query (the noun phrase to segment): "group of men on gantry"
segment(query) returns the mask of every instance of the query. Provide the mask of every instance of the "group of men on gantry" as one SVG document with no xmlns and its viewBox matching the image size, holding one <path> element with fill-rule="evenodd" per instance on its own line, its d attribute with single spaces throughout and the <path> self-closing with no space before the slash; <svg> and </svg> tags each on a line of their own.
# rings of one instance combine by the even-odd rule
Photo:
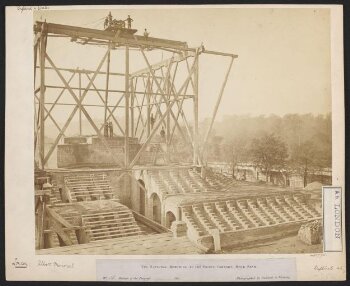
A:
<svg viewBox="0 0 350 286">
<path fill-rule="evenodd" d="M 161 140 L 164 141 L 165 141 L 165 137 L 166 133 L 165 132 L 164 127 L 163 125 L 160 132 Z M 155 122 L 155 116 L 154 118 L 153 114 L 152 112 L 150 119 L 151 128 L 152 130 Z"/>
<path fill-rule="evenodd" d="M 105 122 L 103 126 L 104 130 L 104 137 L 107 137 L 112 138 L 113 136 L 113 125 L 111 121 L 109 122 Z"/>
<path fill-rule="evenodd" d="M 125 21 L 127 25 L 127 29 L 131 29 L 131 25 L 134 20 L 133 20 L 129 14 L 126 20 L 113 20 L 113 18 L 111 13 L 110 11 L 108 15 L 105 19 L 104 24 L 104 28 L 107 28 L 108 26 L 112 26 L 114 21 L 117 25 L 120 25 L 120 27 L 125 28 Z M 144 37 L 147 39 L 150 33 L 146 30 L 148 29 L 144 29 Z"/>
<path fill-rule="evenodd" d="M 131 29 L 131 24 L 133 21 L 133 20 L 130 16 L 129 14 L 128 17 L 126 20 L 113 20 L 113 18 L 111 13 L 110 11 L 108 15 L 105 19 L 104 26 L 105 28 L 109 26 L 112 26 L 113 22 L 116 21 L 119 23 L 124 23 L 123 26 L 125 26 L 125 22 L 126 22 L 128 30 L 129 29 Z"/>
<path fill-rule="evenodd" d="M 105 122 L 103 125 L 104 133 L 104 137 L 112 138 L 113 136 L 113 125 L 111 121 L 109 122 Z M 165 133 L 164 126 L 162 126 L 160 133 L 162 140 L 165 140 Z M 152 130 L 155 122 L 155 119 L 152 113 L 151 115 L 150 121 L 151 125 L 151 128 Z"/>
</svg>

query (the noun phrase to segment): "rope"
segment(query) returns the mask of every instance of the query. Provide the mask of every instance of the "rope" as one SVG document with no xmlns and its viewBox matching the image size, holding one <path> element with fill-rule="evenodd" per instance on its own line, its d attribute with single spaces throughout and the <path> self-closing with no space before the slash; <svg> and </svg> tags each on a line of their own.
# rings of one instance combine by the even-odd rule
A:
<svg viewBox="0 0 350 286">
<path fill-rule="evenodd" d="M 103 18 L 96 19 L 98 20 L 90 21 L 86 23 L 80 24 L 83 26 L 88 25 L 95 24 L 100 21 L 104 20 L 106 17 L 101 17 Z"/>
</svg>

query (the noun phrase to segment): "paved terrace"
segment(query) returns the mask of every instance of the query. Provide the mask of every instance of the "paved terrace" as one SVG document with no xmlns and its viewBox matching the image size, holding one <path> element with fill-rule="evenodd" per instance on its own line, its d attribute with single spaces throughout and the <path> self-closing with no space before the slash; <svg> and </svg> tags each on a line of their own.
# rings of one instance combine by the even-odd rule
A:
<svg viewBox="0 0 350 286">
<path fill-rule="evenodd" d="M 84 244 L 37 250 L 36 255 L 71 255 L 75 254 L 98 255 L 157 255 L 200 254 L 205 252 L 198 248 L 186 237 L 174 238 L 171 233 L 165 233 L 161 234 L 136 236 L 105 240 L 101 242 L 92 242 Z"/>
</svg>

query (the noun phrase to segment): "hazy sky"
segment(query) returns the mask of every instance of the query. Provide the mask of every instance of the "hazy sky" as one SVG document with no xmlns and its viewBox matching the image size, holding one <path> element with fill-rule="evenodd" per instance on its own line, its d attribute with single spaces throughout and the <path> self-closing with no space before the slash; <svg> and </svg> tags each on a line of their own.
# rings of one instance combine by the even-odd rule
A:
<svg viewBox="0 0 350 286">
<path fill-rule="evenodd" d="M 217 8 L 205 9 L 141 9 L 97 10 L 42 11 L 34 15 L 35 19 L 56 23 L 103 29 L 103 19 L 110 10 L 117 19 L 125 19 L 129 13 L 134 20 L 133 28 L 138 29 L 140 35 L 145 27 L 151 32 L 151 36 L 155 37 L 186 41 L 190 47 L 196 47 L 203 43 L 206 49 L 234 53 L 240 56 L 234 62 L 217 118 L 227 114 L 273 114 L 282 115 L 288 113 L 326 113 L 331 111 L 330 66 L 330 15 L 328 9 L 312 9 L 308 8 L 298 9 Z M 200 57 L 200 119 L 211 115 L 229 60 L 206 55 Z M 101 48 L 84 48 L 80 45 L 76 45 L 72 59 L 65 48 L 65 44 L 57 41 L 48 48 L 48 54 L 59 61 L 59 66 L 70 67 L 92 68 L 96 67 L 105 50 Z"/>
</svg>

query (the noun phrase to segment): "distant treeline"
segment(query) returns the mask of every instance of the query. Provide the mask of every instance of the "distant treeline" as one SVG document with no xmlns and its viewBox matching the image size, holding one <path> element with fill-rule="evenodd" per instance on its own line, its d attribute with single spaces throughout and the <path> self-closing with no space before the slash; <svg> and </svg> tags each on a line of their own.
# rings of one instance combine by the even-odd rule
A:
<svg viewBox="0 0 350 286">
<path fill-rule="evenodd" d="M 210 140 L 206 155 L 208 161 L 225 161 L 234 164 L 242 162 L 254 162 L 262 167 L 269 165 L 265 168 L 299 168 L 301 172 L 307 172 L 312 169 L 331 167 L 332 145 L 332 130 L 331 113 L 324 115 L 302 114 L 288 114 L 284 116 L 268 115 L 270 116 L 255 116 L 241 115 L 225 116 L 222 121 L 215 124 Z M 202 130 L 208 126 L 208 120 L 202 123 Z M 263 160 L 272 161 L 268 164 Z"/>
</svg>

